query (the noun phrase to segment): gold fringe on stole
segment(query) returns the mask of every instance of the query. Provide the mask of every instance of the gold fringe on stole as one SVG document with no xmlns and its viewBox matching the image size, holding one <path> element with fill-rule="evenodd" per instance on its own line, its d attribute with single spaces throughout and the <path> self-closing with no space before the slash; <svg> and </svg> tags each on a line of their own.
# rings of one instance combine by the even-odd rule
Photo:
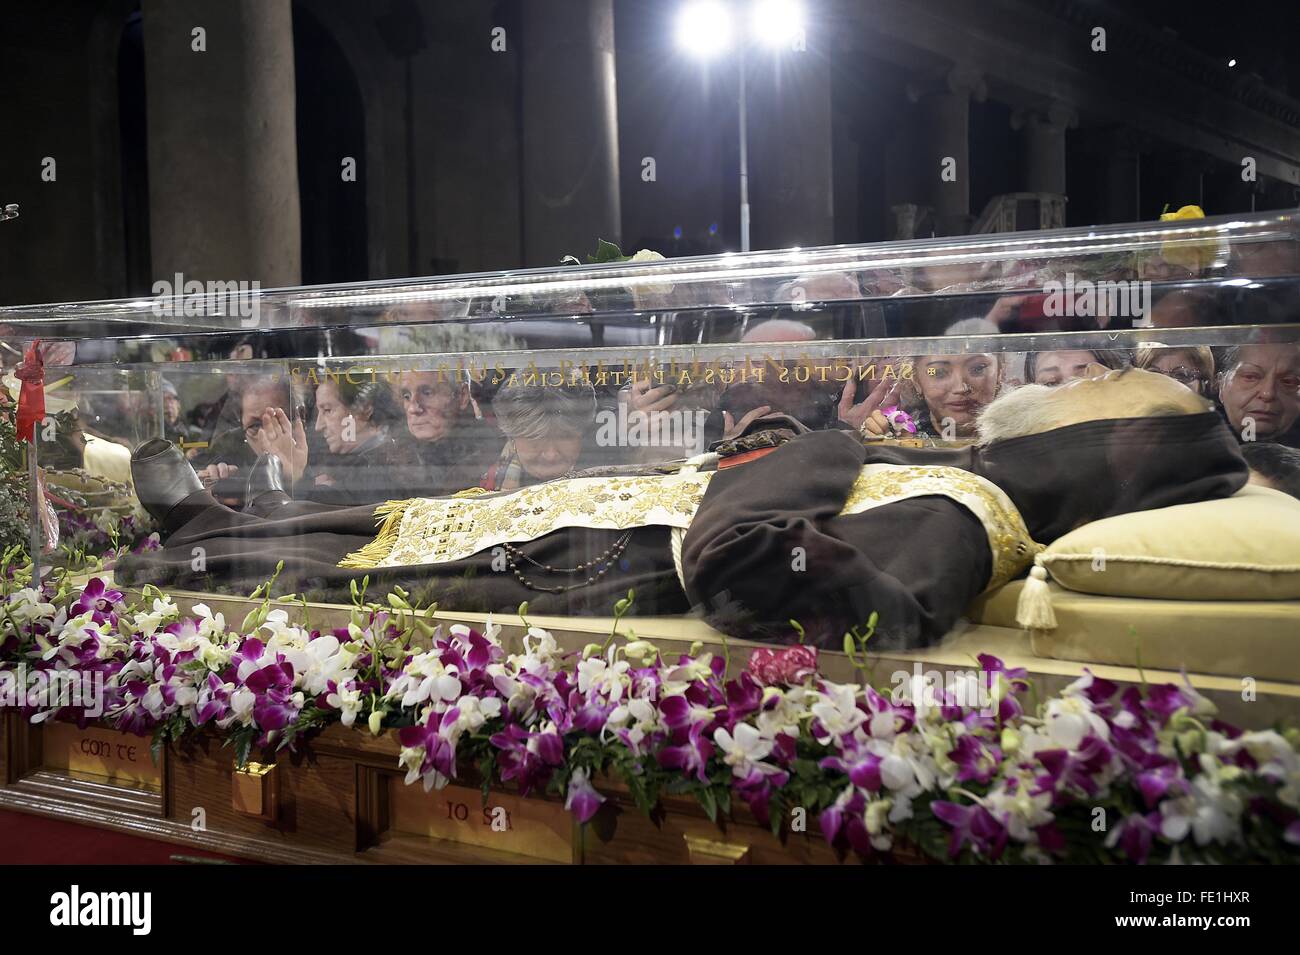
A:
<svg viewBox="0 0 1300 955">
<path fill-rule="evenodd" d="M 347 555 L 338 564 L 339 568 L 360 569 L 370 569 L 378 567 L 389 555 L 398 540 L 401 524 L 409 508 L 415 501 L 411 499 L 384 502 L 377 506 L 374 513 L 376 521 L 381 521 L 375 539 L 360 549 Z"/>
</svg>

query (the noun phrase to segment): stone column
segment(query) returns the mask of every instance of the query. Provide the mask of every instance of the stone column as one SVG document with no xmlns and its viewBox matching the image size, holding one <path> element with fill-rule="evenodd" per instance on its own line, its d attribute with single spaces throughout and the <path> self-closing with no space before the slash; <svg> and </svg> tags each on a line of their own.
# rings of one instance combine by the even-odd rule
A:
<svg viewBox="0 0 1300 955">
<path fill-rule="evenodd" d="M 1205 176 L 1213 171 L 1215 167 L 1214 161 L 1204 153 L 1188 149 L 1180 149 L 1172 152 L 1169 158 L 1170 164 L 1170 178 L 1167 186 L 1168 194 L 1162 198 L 1168 202 L 1171 211 L 1186 205 L 1205 205 Z"/>
<path fill-rule="evenodd" d="M 186 280 L 261 281 L 263 288 L 298 284 L 301 279 L 300 224 L 295 117 L 295 95 L 291 0 L 143 0 L 147 92 L 151 255 L 155 278 L 168 278 L 180 271 Z M 201 30 L 205 51 L 198 51 L 195 30 Z M 337 164 L 336 157 L 312 157 Z"/>
<path fill-rule="evenodd" d="M 1022 131 L 1025 152 L 1024 191 L 1066 196 L 1066 130 L 1077 127 L 1078 118 L 1075 110 L 1063 103 L 1054 102 L 1042 110 L 1017 110 L 1011 117 L 1012 128 Z"/>
<path fill-rule="evenodd" d="M 972 99 L 984 101 L 986 89 L 982 76 L 972 68 L 959 64 L 951 68 L 935 82 L 914 82 L 908 86 L 908 97 L 917 103 L 922 115 L 922 144 L 919 157 L 921 178 L 934 213 L 935 231 L 940 235 L 965 235 L 971 224 L 969 146 L 969 105 Z"/>
<path fill-rule="evenodd" d="M 596 247 L 596 239 L 621 240 L 617 115 L 612 0 L 552 0 L 522 4 L 522 151 L 524 262 L 534 266 L 556 264 L 567 253 L 582 258 Z"/>
<path fill-rule="evenodd" d="M 834 241 L 833 150 L 830 60 L 810 39 L 806 49 L 772 52 L 756 49 L 745 54 L 748 77 L 748 129 L 753 250 L 826 245 Z"/>
<path fill-rule="evenodd" d="M 1093 158 L 1098 179 L 1097 183 L 1100 206 L 1100 223 L 1134 222 L 1140 220 L 1140 178 L 1142 153 L 1149 147 L 1148 137 L 1126 126 L 1085 130 L 1081 132 L 1088 155 Z"/>
</svg>

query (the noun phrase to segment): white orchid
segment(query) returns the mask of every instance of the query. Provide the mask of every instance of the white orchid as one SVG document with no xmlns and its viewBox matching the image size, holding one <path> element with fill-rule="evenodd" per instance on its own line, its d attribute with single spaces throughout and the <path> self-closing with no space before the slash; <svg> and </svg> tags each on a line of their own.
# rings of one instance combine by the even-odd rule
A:
<svg viewBox="0 0 1300 955">
<path fill-rule="evenodd" d="M 769 686 L 764 688 L 764 704 L 754 720 L 764 736 L 772 738 L 780 734 L 796 737 L 800 735 L 800 724 L 805 721 L 809 712 L 807 702 L 814 692 L 803 686 L 784 689 Z M 694 704 L 691 708 L 691 719 L 707 718 L 709 710 Z M 777 700 L 775 707 L 770 705 L 773 699 Z"/>
<path fill-rule="evenodd" d="M 665 695 L 684 692 L 691 683 L 706 680 L 712 675 L 712 667 L 713 653 L 702 653 L 683 663 L 676 664 L 670 667 L 662 675 L 662 684 Z"/>
<path fill-rule="evenodd" d="M 638 697 L 632 697 L 627 702 L 617 706 L 609 715 L 601 731 L 602 739 L 607 740 L 610 734 L 617 730 L 626 728 L 628 733 L 627 741 L 633 750 L 639 751 L 640 745 L 649 734 L 659 728 L 658 711 L 652 701 Z"/>
<path fill-rule="evenodd" d="M 1163 836 L 1173 842 L 1180 842 L 1190 833 L 1199 847 L 1213 842 L 1228 843 L 1240 838 L 1239 817 L 1242 805 L 1236 796 L 1225 794 L 1219 787 L 1200 775 L 1193 781 L 1191 790 L 1188 794 L 1164 801 L 1160 806 L 1161 816 L 1160 832 Z"/>
<path fill-rule="evenodd" d="M 459 699 L 454 708 L 456 720 L 443 719 L 439 727 L 439 735 L 447 739 L 454 746 L 465 732 L 473 732 L 479 730 L 489 719 L 493 719 L 500 715 L 503 701 L 494 697 L 483 698 L 472 696 L 464 696 Z"/>
<path fill-rule="evenodd" d="M 197 619 L 198 631 L 200 635 L 213 640 L 224 640 L 227 630 L 224 615 L 220 613 L 214 613 L 205 603 L 194 604 L 191 611 Z"/>
<path fill-rule="evenodd" d="M 222 728 L 236 722 L 241 725 L 251 725 L 253 721 L 253 709 L 256 699 L 252 691 L 245 687 L 241 686 L 231 694 L 229 702 L 230 708 L 230 715 L 217 722 Z"/>
<path fill-rule="evenodd" d="M 442 663 L 440 651 L 434 650 L 413 656 L 400 676 L 393 680 L 384 698 L 388 700 L 400 700 L 400 707 L 407 708 L 420 706 L 428 702 L 446 704 L 459 698 L 463 689 L 456 666 L 447 667 Z"/>
<path fill-rule="evenodd" d="M 579 693 L 602 695 L 611 702 L 619 702 L 623 697 L 629 681 L 627 674 L 630 665 L 626 659 L 616 659 L 617 647 L 611 647 L 606 657 L 594 656 L 580 662 L 577 669 Z"/>
<path fill-rule="evenodd" d="M 1019 777 L 1016 785 L 1012 787 L 1001 781 L 983 798 L 985 808 L 1006 825 L 1012 838 L 1020 842 L 1030 842 L 1035 838 L 1033 830 L 1052 821 L 1054 817 L 1050 811 L 1052 796 L 1050 789 L 1035 795 L 1032 774 Z"/>
<path fill-rule="evenodd" d="M 163 626 L 164 622 L 176 619 L 180 613 L 179 609 L 169 596 L 153 599 L 150 611 L 137 612 L 131 620 L 131 627 L 147 638 L 152 636 Z"/>
<path fill-rule="evenodd" d="M 857 705 L 858 687 L 848 684 L 836 684 L 826 683 L 822 691 L 817 693 L 818 701 L 812 704 L 811 711 L 821 725 L 822 733 L 819 737 L 819 741 L 846 736 L 857 730 L 868 717 Z"/>
<path fill-rule="evenodd" d="M 773 751 L 774 741 L 770 738 L 765 738 L 756 727 L 746 723 L 738 723 L 734 728 L 734 735 L 720 726 L 714 733 L 714 742 L 722 752 L 724 763 L 732 768 L 733 776 L 747 778 L 755 771 L 766 774 L 772 774 L 780 771 L 778 767 L 761 762 Z"/>
<path fill-rule="evenodd" d="M 343 646 L 337 638 L 329 634 L 323 634 L 312 640 L 308 640 L 301 646 L 288 646 L 276 649 L 293 668 L 295 676 L 295 686 L 299 686 L 309 695 L 316 696 L 327 691 L 330 684 L 340 685 L 354 678 L 357 674 L 352 665 L 355 659 L 354 655 L 343 652 Z"/>
<path fill-rule="evenodd" d="M 1044 732 L 1059 747 L 1072 751 L 1077 750 L 1087 735 L 1093 735 L 1104 741 L 1109 741 L 1109 728 L 1104 719 L 1095 713 L 1085 696 L 1068 694 L 1068 690 L 1061 696 L 1048 702 L 1044 708 Z"/>
<path fill-rule="evenodd" d="M 95 659 L 103 659 L 111 655 L 119 647 L 123 645 L 113 632 L 105 629 L 106 624 L 96 622 L 91 610 L 67 620 L 52 640 L 49 635 L 38 634 L 36 641 L 42 660 L 51 660 L 57 656 L 68 663 L 75 661 L 77 651 L 88 641 L 94 639 L 96 643 Z"/>
<path fill-rule="evenodd" d="M 29 587 L 20 589 L 8 596 L 5 607 L 9 617 L 20 626 L 28 624 L 38 619 L 49 619 L 55 615 L 56 609 L 53 604 L 45 600 L 42 591 Z"/>
<path fill-rule="evenodd" d="M 426 773 L 423 768 L 426 755 L 426 750 L 424 746 L 403 747 L 400 751 L 398 762 L 400 768 L 406 769 L 405 784 L 409 785 L 418 780 L 422 780 L 424 790 L 427 792 L 434 788 L 442 789 L 451 781 L 444 775 L 436 770 L 431 769 Z"/>
</svg>

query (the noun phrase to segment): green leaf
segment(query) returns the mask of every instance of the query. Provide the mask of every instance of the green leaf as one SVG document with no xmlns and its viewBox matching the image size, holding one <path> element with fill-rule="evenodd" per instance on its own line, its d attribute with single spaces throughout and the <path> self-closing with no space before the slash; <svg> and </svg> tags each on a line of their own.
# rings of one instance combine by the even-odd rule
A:
<svg viewBox="0 0 1300 955">
<path fill-rule="evenodd" d="M 696 797 L 704 809 L 710 821 L 716 823 L 718 809 L 717 800 L 712 788 L 708 787 L 700 789 Z"/>
<path fill-rule="evenodd" d="M 595 264 L 623 261 L 627 258 L 618 245 L 603 239 L 598 239 L 595 256 L 588 256 L 588 263 Z"/>
</svg>

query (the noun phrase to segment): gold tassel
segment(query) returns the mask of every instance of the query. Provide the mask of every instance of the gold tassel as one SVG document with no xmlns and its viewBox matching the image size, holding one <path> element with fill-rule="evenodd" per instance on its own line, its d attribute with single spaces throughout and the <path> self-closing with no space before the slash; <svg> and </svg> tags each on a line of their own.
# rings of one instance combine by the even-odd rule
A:
<svg viewBox="0 0 1300 955">
<path fill-rule="evenodd" d="M 367 569 L 379 567 L 388 557 L 397 542 L 403 518 L 413 501 L 407 500 L 389 501 L 377 506 L 374 513 L 375 519 L 382 522 L 378 529 L 375 539 L 357 551 L 346 556 L 338 564 L 339 568 L 358 569 Z"/>
<path fill-rule="evenodd" d="M 1047 572 L 1040 557 L 1036 555 L 1034 565 L 1020 592 L 1016 612 L 1016 623 L 1024 629 L 1043 631 L 1056 629 L 1057 622 L 1052 604 Z"/>
</svg>

